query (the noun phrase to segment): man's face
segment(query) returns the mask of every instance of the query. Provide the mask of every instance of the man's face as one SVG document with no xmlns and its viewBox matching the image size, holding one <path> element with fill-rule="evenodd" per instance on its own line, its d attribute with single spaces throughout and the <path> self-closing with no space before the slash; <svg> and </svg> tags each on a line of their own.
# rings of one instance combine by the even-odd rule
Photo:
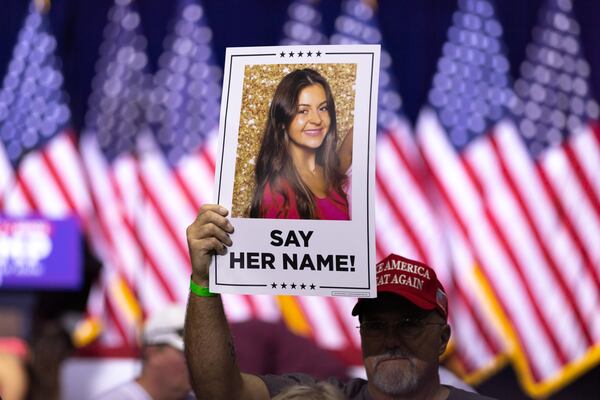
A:
<svg viewBox="0 0 600 400">
<path fill-rule="evenodd" d="M 398 296 L 383 294 L 365 306 L 361 314 L 361 332 L 363 356 L 370 389 L 390 395 L 409 394 L 436 380 L 439 361 L 439 357 L 444 350 L 450 335 L 450 329 L 441 316 L 435 312 L 429 312 L 418 308 L 411 303 Z M 413 323 L 402 323 L 398 326 L 398 321 L 417 321 Z"/>
<path fill-rule="evenodd" d="M 178 399 L 185 398 L 191 390 L 191 386 L 188 373 L 185 357 L 183 352 L 168 345 L 152 346 L 153 350 L 148 362 L 154 370 L 154 374 L 160 382 L 161 389 L 172 399 Z"/>
</svg>

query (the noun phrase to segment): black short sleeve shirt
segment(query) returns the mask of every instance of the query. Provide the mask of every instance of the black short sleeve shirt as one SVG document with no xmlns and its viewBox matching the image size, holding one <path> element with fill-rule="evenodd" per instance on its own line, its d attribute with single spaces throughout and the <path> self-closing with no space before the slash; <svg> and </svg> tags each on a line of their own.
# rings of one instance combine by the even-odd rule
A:
<svg viewBox="0 0 600 400">
<path fill-rule="evenodd" d="M 293 385 L 309 385 L 314 384 L 318 381 L 309 375 L 299 373 L 280 375 L 265 375 L 260 377 L 265 383 L 272 398 L 286 388 Z M 368 391 L 367 381 L 363 379 L 357 378 L 351 379 L 343 382 L 335 378 L 331 378 L 326 380 L 328 382 L 339 388 L 348 400 L 373 400 Z M 451 391 L 447 400 L 494 400 L 493 398 L 462 390 L 448 385 L 444 385 Z"/>
</svg>

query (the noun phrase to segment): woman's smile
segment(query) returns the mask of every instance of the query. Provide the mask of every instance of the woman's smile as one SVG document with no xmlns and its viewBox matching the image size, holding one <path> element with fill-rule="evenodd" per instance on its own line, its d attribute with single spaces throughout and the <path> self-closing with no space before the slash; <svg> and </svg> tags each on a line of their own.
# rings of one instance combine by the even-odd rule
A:
<svg viewBox="0 0 600 400">
<path fill-rule="evenodd" d="M 318 129 L 312 128 L 314 129 L 306 129 L 302 132 L 305 132 L 303 133 L 309 136 L 319 136 L 323 134 L 323 129 L 321 128 L 316 128 Z"/>
</svg>

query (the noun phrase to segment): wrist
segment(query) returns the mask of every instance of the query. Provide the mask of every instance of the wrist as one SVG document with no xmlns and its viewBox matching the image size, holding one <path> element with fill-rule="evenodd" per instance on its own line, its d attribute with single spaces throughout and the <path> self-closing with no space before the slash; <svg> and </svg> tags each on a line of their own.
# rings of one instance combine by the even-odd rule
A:
<svg viewBox="0 0 600 400">
<path fill-rule="evenodd" d="M 214 297 L 218 295 L 218 293 L 213 293 L 209 290 L 209 286 L 207 280 L 204 286 L 196 283 L 191 276 L 190 283 L 190 292 L 199 297 Z"/>
<path fill-rule="evenodd" d="M 192 283 L 193 282 L 197 285 L 205 287 L 209 287 L 209 277 L 207 274 L 203 275 L 192 273 L 190 278 Z"/>
</svg>

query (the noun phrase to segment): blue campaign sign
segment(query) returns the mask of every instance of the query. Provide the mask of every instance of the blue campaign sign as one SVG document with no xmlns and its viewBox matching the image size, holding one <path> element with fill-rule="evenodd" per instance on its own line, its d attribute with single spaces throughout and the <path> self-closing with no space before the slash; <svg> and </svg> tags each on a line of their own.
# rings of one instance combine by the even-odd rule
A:
<svg viewBox="0 0 600 400">
<path fill-rule="evenodd" d="M 16 218 L 0 216 L 0 289 L 8 288 L 31 289 L 77 289 L 81 286 L 82 276 L 81 270 L 82 262 L 81 234 L 78 222 L 75 218 L 58 219 L 52 220 L 39 217 L 30 217 Z"/>
</svg>

